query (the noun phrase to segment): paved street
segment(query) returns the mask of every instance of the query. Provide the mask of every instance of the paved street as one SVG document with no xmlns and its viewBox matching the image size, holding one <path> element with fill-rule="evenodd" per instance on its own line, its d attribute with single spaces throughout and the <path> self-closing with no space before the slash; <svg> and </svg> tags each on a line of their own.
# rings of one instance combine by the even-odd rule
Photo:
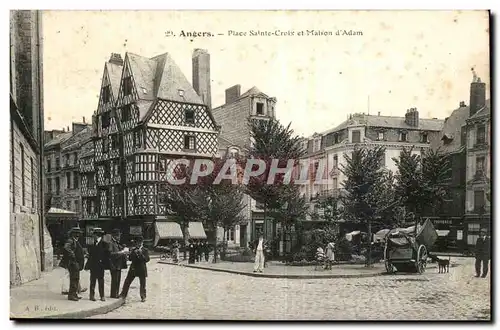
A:
<svg viewBox="0 0 500 330">
<path fill-rule="evenodd" d="M 483 279 L 473 278 L 473 259 L 460 258 L 459 262 L 462 266 L 451 268 L 449 274 L 438 274 L 436 269 L 429 270 L 425 275 L 398 275 L 350 279 L 321 279 L 301 280 L 258 278 L 159 264 L 154 260 L 149 264 L 148 291 L 148 300 L 144 303 L 140 303 L 137 279 L 124 306 L 107 314 L 92 317 L 94 318 L 213 319 L 257 320 L 405 320 L 485 320 L 490 318 L 490 277 Z M 456 262 L 458 258 L 454 258 L 451 262 Z"/>
</svg>

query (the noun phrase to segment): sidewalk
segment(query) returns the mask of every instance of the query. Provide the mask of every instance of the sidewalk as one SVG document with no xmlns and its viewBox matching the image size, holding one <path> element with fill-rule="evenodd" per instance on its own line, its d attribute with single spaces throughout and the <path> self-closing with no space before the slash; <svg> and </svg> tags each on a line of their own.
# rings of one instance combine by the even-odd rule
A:
<svg viewBox="0 0 500 330">
<path fill-rule="evenodd" d="M 105 302 L 100 302 L 97 287 L 96 288 L 97 301 L 94 302 L 89 300 L 89 291 L 82 293 L 82 298 L 79 302 L 68 301 L 67 296 L 61 294 L 62 277 L 64 273 L 63 268 L 56 268 L 50 272 L 44 273 L 40 279 L 10 289 L 10 319 L 35 318 L 84 318 L 99 314 L 107 313 L 123 305 L 124 299 L 115 299 L 109 298 L 110 282 L 109 271 L 105 275 Z M 90 273 L 86 271 L 81 271 L 81 284 L 83 288 L 88 288 Z M 122 280 L 125 278 L 122 273 Z"/>
<path fill-rule="evenodd" d="M 307 279 L 328 278 L 351 278 L 372 277 L 382 275 L 385 271 L 385 267 L 383 263 L 374 264 L 373 267 L 368 268 L 361 265 L 334 265 L 331 270 L 324 270 L 319 267 L 316 271 L 314 266 L 287 266 L 278 262 L 269 262 L 263 273 L 253 273 L 253 263 L 235 262 L 226 262 L 222 261 L 215 264 L 208 262 L 202 262 L 194 264 L 188 264 L 182 260 L 179 266 L 213 271 L 230 273 L 247 276 L 269 278 Z M 176 265 L 169 260 L 157 262 L 163 264 Z"/>
</svg>

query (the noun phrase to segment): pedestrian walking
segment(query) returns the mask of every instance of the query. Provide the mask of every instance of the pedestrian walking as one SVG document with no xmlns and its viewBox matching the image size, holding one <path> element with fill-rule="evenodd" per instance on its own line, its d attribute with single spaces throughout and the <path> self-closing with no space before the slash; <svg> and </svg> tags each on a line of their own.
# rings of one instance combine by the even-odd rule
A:
<svg viewBox="0 0 500 330">
<path fill-rule="evenodd" d="M 112 236 L 111 241 L 108 246 L 109 256 L 109 266 L 111 278 L 111 282 L 110 295 L 111 298 L 118 298 L 119 290 L 121 279 L 121 270 L 127 268 L 127 258 L 128 248 L 127 248 L 120 244 L 121 234 L 120 229 L 114 229 L 112 232 Z"/>
<path fill-rule="evenodd" d="M 173 261 L 174 263 L 178 263 L 179 261 L 179 256 L 180 252 L 179 249 L 179 245 L 177 241 L 175 241 L 173 245 L 172 254 Z"/>
<path fill-rule="evenodd" d="M 205 242 L 200 242 L 198 246 L 197 256 L 198 262 L 201 262 L 203 258 L 203 255 L 205 247 L 204 248 Z"/>
<path fill-rule="evenodd" d="M 142 303 L 146 300 L 146 288 L 147 268 L 147 264 L 150 260 L 149 254 L 147 249 L 143 245 L 143 237 L 138 237 L 135 242 L 136 242 L 136 246 L 130 251 L 129 258 L 131 262 L 131 265 L 126 276 L 120 297 L 125 298 L 127 297 L 130 286 L 136 277 L 139 277 L 140 285 L 140 295 Z"/>
<path fill-rule="evenodd" d="M 203 248 L 204 258 L 205 256 L 205 261 L 208 262 L 209 260 L 209 246 L 208 242 L 204 242 Z"/>
<path fill-rule="evenodd" d="M 88 252 L 89 256 L 84 269 L 90 271 L 90 282 L 89 299 L 92 301 L 96 301 L 95 296 L 95 290 L 96 282 L 98 282 L 98 289 L 101 301 L 105 301 L 104 292 L 104 274 L 106 265 L 109 260 L 109 250 L 107 245 L 102 239 L 105 232 L 100 228 L 94 228 L 93 233 L 94 243 L 88 247 Z"/>
<path fill-rule="evenodd" d="M 479 237 L 477 240 L 475 248 L 475 263 L 476 277 L 480 277 L 485 278 L 488 272 L 488 266 L 490 258 L 490 251 L 491 243 L 490 239 L 487 235 L 487 230 L 483 228 L 480 232 Z M 481 263 L 482 265 L 482 276 L 481 273 Z"/>
<path fill-rule="evenodd" d="M 259 237 L 258 241 L 255 248 L 255 255 L 254 272 L 262 272 L 264 268 L 265 257 L 264 256 L 264 239 L 262 234 L 260 234 Z"/>
<path fill-rule="evenodd" d="M 70 232 L 70 236 L 65 243 L 63 250 L 63 256 L 60 265 L 64 268 L 68 270 L 69 274 L 70 283 L 69 285 L 68 300 L 77 301 L 82 298 L 78 294 L 79 289 L 80 285 L 80 272 L 83 268 L 85 259 L 83 249 L 78 241 L 81 233 L 80 227 L 73 227 Z"/>
<path fill-rule="evenodd" d="M 332 266 L 334 262 L 335 258 L 334 252 L 335 246 L 333 242 L 329 242 L 326 248 L 326 265 L 325 269 L 332 269 Z"/>
</svg>

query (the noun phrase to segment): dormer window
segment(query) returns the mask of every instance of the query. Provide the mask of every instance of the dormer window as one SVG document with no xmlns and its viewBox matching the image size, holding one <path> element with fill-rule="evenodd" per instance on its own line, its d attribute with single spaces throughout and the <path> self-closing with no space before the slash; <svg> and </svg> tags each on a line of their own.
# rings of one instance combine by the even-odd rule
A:
<svg viewBox="0 0 500 330">
<path fill-rule="evenodd" d="M 360 143 L 361 141 L 361 132 L 358 130 L 354 130 L 356 131 L 352 131 L 352 143 Z"/>
<path fill-rule="evenodd" d="M 421 137 L 422 137 L 422 143 L 428 143 L 428 133 L 423 133 Z"/>
<path fill-rule="evenodd" d="M 257 115 L 264 115 L 264 104 L 259 102 L 257 103 L 256 104 L 256 111 Z"/>
<path fill-rule="evenodd" d="M 383 141 L 384 139 L 384 133 L 383 131 L 379 131 L 378 134 L 378 138 L 376 138 L 380 141 Z"/>
<path fill-rule="evenodd" d="M 321 148 L 321 139 L 319 138 L 317 139 L 315 139 L 314 142 L 314 152 L 319 151 Z"/>
<path fill-rule="evenodd" d="M 178 94 L 180 97 L 184 97 L 184 90 L 182 89 L 178 89 Z"/>
<path fill-rule="evenodd" d="M 238 150 L 234 148 L 230 149 L 230 157 L 232 158 L 236 158 L 238 154 Z"/>
<path fill-rule="evenodd" d="M 400 132 L 400 139 L 398 139 L 402 142 L 407 142 L 407 132 Z"/>
<path fill-rule="evenodd" d="M 125 96 L 133 94 L 132 93 L 132 79 L 131 77 L 127 77 L 123 79 L 123 93 Z"/>
<path fill-rule="evenodd" d="M 339 134 L 335 133 L 337 134 L 334 134 L 334 142 L 335 144 L 339 143 Z"/>
<path fill-rule="evenodd" d="M 185 122 L 188 123 L 194 124 L 195 120 L 195 114 L 194 110 L 188 109 L 186 109 L 185 112 Z"/>
</svg>

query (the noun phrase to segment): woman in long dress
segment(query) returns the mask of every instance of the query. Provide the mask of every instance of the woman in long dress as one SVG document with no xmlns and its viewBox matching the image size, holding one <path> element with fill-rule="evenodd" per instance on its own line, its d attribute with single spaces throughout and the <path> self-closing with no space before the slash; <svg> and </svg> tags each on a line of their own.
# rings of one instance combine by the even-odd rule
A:
<svg viewBox="0 0 500 330">
<path fill-rule="evenodd" d="M 333 242 L 329 242 L 326 249 L 326 259 L 327 257 L 326 264 L 326 269 L 332 269 L 332 265 L 335 260 L 334 250 L 335 246 Z"/>
</svg>

